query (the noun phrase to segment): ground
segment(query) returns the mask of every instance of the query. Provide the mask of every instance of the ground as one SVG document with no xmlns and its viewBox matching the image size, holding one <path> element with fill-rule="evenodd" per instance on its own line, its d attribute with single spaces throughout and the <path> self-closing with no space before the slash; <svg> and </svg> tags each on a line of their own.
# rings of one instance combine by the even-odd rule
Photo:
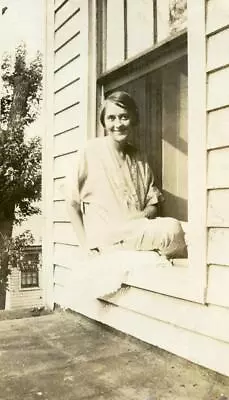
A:
<svg viewBox="0 0 229 400">
<path fill-rule="evenodd" d="M 35 399 L 48 400 L 82 400 L 86 399 L 105 400 L 208 400 L 229 399 L 229 378 L 200 367 L 178 357 L 100 324 L 79 315 L 67 312 L 56 312 L 52 314 L 28 318 L 5 320 L 0 320 L 0 400 L 31 400 Z"/>
</svg>

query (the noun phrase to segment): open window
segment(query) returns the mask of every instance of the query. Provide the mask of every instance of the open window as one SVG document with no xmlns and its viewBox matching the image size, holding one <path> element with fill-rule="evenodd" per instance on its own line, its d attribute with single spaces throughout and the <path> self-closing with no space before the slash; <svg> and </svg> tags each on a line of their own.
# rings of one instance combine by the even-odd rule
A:
<svg viewBox="0 0 229 400">
<path fill-rule="evenodd" d="M 132 94 L 138 106 L 140 114 L 140 124 L 133 134 L 132 140 L 139 148 L 147 153 L 154 172 L 156 183 L 163 191 L 165 199 L 161 212 L 162 216 L 171 216 L 189 223 L 189 254 L 187 260 L 175 260 L 173 268 L 166 267 L 154 269 L 140 269 L 131 277 L 127 283 L 150 290 L 203 303 L 206 278 L 206 266 L 205 253 L 206 245 L 204 213 L 200 215 L 197 202 L 190 190 L 199 190 L 201 182 L 203 192 L 197 195 L 205 208 L 204 184 L 205 180 L 205 167 L 203 158 L 202 170 L 195 182 L 190 173 L 196 172 L 195 161 L 197 154 L 204 154 L 204 144 L 205 128 L 204 124 L 205 112 L 204 103 L 205 79 L 204 70 L 194 68 L 193 59 L 196 53 L 200 67 L 204 65 L 204 34 L 199 44 L 194 44 L 193 32 L 196 27 L 197 10 L 200 23 L 204 26 L 204 8 L 194 9 L 191 1 L 179 0 L 143 0 L 136 2 L 129 0 L 104 0 L 98 3 L 98 32 L 99 42 L 103 44 L 98 50 L 98 62 L 97 85 L 99 95 L 98 104 L 113 90 L 125 90 Z M 201 85 L 201 106 L 199 110 L 200 126 L 197 133 L 194 119 L 198 101 L 194 92 L 198 81 Z M 197 255 L 197 251 L 201 245 L 204 246 Z M 195 238 L 194 229 L 199 230 Z"/>
</svg>

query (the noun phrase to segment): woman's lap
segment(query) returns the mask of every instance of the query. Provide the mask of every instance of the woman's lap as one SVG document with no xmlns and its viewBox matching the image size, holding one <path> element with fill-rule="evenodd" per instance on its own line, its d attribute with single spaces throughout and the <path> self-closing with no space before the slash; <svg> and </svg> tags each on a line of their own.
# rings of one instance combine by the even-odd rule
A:
<svg viewBox="0 0 229 400">
<path fill-rule="evenodd" d="M 138 221 L 133 221 L 133 227 L 132 234 L 124 240 L 123 239 L 122 247 L 129 250 L 147 251 L 152 250 L 159 251 L 160 253 L 169 257 L 187 257 L 187 247 L 185 242 L 184 233 L 180 222 L 173 218 L 159 217 L 151 220 L 147 219 L 143 219 Z"/>
</svg>

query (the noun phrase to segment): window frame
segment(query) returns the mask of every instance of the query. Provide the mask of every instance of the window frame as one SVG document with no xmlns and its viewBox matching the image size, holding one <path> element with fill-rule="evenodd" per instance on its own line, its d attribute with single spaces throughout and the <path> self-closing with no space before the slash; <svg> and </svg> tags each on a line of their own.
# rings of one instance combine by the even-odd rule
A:
<svg viewBox="0 0 229 400">
<path fill-rule="evenodd" d="M 40 289 L 40 287 L 39 270 L 38 270 L 26 269 L 28 270 L 20 271 L 20 290 L 22 291 L 35 290 Z M 31 274 L 36 273 L 37 276 L 36 277 L 37 284 L 36 285 L 30 284 L 32 285 L 25 285 L 25 287 L 22 283 L 22 276 L 23 272 L 25 274 Z"/>
<path fill-rule="evenodd" d="M 40 281 L 41 277 L 40 275 L 41 261 L 41 257 L 42 249 L 40 245 L 31 245 L 33 246 L 29 246 L 25 249 L 25 253 L 28 255 L 33 254 L 37 255 L 37 266 L 36 268 L 28 266 L 28 267 L 22 270 L 20 270 L 19 277 L 19 290 L 22 291 L 36 290 L 40 290 L 40 286 L 41 282 Z M 36 273 L 36 285 L 32 285 L 34 284 L 23 286 L 22 283 L 22 274 L 24 273 L 26 274 L 31 273 Z"/>
<path fill-rule="evenodd" d="M 183 31 L 154 46 L 149 50 L 141 53 L 137 56 L 123 62 L 105 73 L 101 73 L 102 64 L 99 60 L 102 56 L 102 48 L 98 48 L 97 61 L 97 88 L 99 95 L 98 104 L 100 105 L 104 95 L 104 85 L 108 91 L 120 85 L 154 70 L 188 53 L 188 146 L 189 150 L 188 163 L 188 210 L 189 220 L 188 225 L 189 247 L 189 256 L 186 265 L 185 260 L 174 260 L 172 267 L 167 264 L 154 267 L 144 265 L 134 270 L 123 283 L 147 290 L 200 303 L 205 303 L 206 299 L 207 275 L 207 189 L 207 170 L 206 133 L 206 60 L 205 25 L 205 1 L 195 2 L 188 0 L 188 23 L 187 33 Z M 106 25 L 105 17 L 99 7 L 97 16 L 102 19 L 102 25 L 97 32 L 101 40 L 102 30 Z M 104 37 L 100 43 L 104 44 Z M 102 135 L 101 129 L 98 135 Z"/>
</svg>

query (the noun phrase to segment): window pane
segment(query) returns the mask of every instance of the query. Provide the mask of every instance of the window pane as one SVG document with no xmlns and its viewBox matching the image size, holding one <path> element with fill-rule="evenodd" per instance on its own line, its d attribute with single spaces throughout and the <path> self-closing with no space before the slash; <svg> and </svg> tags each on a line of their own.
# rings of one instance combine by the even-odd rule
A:
<svg viewBox="0 0 229 400">
<path fill-rule="evenodd" d="M 159 42 L 165 39 L 171 35 L 184 28 L 187 26 L 187 0 L 165 0 L 157 2 L 157 41 Z"/>
<path fill-rule="evenodd" d="M 153 0 L 143 0 L 139 1 L 127 0 L 127 54 L 129 58 L 135 55 L 153 45 Z"/>
<path fill-rule="evenodd" d="M 159 42 L 163 40 L 169 36 L 169 1 L 171 0 L 164 0 L 162 1 L 158 1 L 157 4 L 157 41 Z"/>
<path fill-rule="evenodd" d="M 106 69 L 110 69 L 124 60 L 124 0 L 107 0 L 107 27 L 106 50 Z"/>
</svg>

